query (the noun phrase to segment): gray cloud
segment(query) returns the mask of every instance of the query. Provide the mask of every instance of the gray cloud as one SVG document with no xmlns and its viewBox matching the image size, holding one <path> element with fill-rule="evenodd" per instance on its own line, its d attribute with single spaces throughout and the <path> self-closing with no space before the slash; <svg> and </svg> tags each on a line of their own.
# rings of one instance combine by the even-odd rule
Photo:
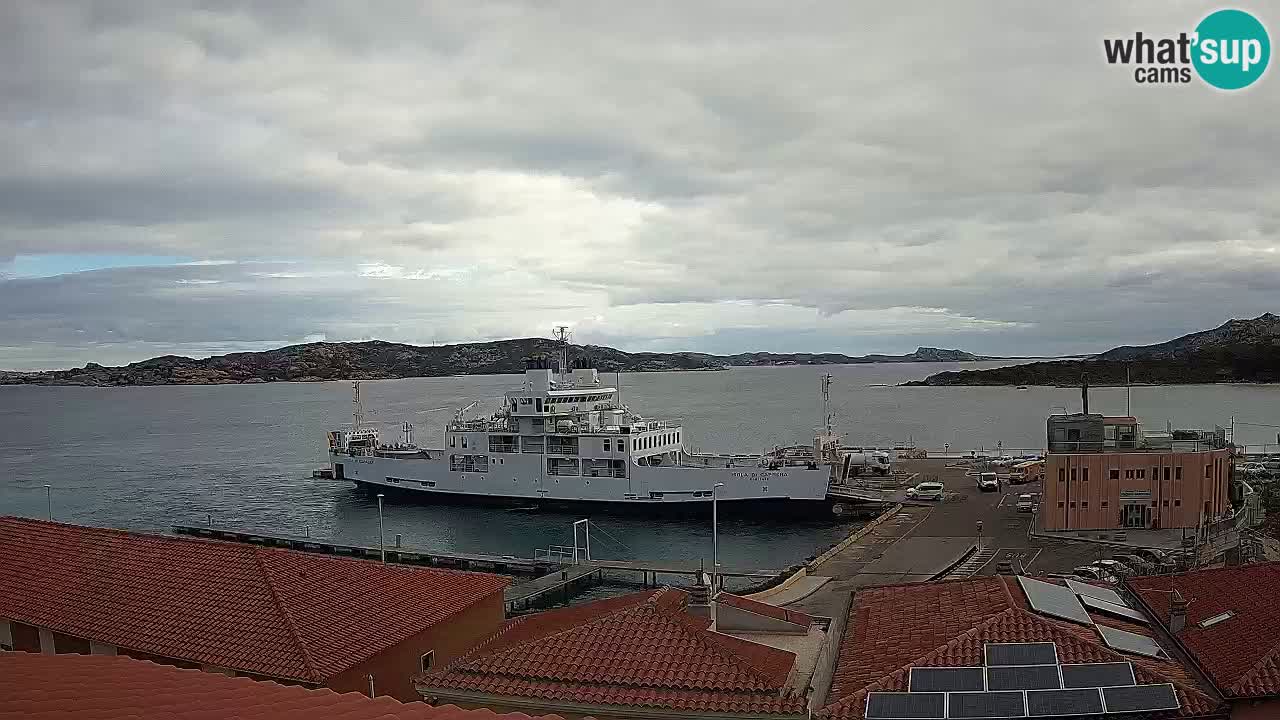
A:
<svg viewBox="0 0 1280 720">
<path fill-rule="evenodd" d="M 118 4 L 18 1 L 0 7 L 0 169 L 0 366 L 32 366 L 266 345 L 322 334 L 330 339 L 463 340 L 546 333 L 551 323 L 573 323 L 582 339 L 642 349 L 901 351 L 922 343 L 1019 354 L 1085 351 L 1166 337 L 1275 308 L 1280 262 L 1280 127 L 1260 119 L 1280 115 L 1274 77 L 1243 93 L 1225 94 L 1200 86 L 1141 87 L 1102 59 L 1102 37 L 1188 30 L 1210 6 L 1160 4 L 939 6 L 917 13 L 870 3 L 823 3 L 796 10 L 769 3 L 700 3 L 676 10 L 624 3 L 583 5 L 381 3 L 373 9 L 340 3 Z M 235 265 L 104 270 L 37 279 L 16 277 L 14 258 L 44 252 L 230 259 Z M 284 259 L 290 265 L 266 269 L 248 262 Z"/>
</svg>

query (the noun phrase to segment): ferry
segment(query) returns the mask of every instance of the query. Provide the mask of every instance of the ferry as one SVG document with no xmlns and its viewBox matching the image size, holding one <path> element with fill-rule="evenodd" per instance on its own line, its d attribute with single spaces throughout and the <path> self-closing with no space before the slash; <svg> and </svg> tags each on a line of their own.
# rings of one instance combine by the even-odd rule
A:
<svg viewBox="0 0 1280 720">
<path fill-rule="evenodd" d="M 865 454 L 846 451 L 829 424 L 815 435 L 813 444 L 778 447 L 768 452 L 715 454 L 689 451 L 681 422 L 640 416 L 618 401 L 618 389 L 603 382 L 588 358 L 577 358 L 570 368 L 566 341 L 559 357 L 538 354 L 527 359 L 522 385 L 504 394 L 502 408 L 488 417 L 467 418 L 474 403 L 458 411 L 444 429 L 440 447 L 419 447 L 410 441 L 383 445 L 377 428 L 364 424 L 359 383 L 353 383 L 353 427 L 328 432 L 328 476 L 363 488 L 417 495 L 438 502 L 494 503 L 548 509 L 598 508 L 671 511 L 704 509 L 714 501 L 769 510 L 786 509 L 831 516 L 855 511 L 857 499 L 832 499 L 827 491 L 865 468 Z M 881 454 L 871 460 L 880 475 L 889 472 L 889 455 Z M 822 387 L 825 400 L 830 378 L 826 376 Z"/>
</svg>

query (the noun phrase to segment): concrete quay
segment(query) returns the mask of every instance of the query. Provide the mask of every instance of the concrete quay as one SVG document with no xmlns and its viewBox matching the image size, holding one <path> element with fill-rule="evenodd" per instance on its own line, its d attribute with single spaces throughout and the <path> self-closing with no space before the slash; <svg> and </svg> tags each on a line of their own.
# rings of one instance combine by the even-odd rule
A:
<svg viewBox="0 0 1280 720">
<path fill-rule="evenodd" d="M 1040 482 L 1012 486 L 1005 483 L 999 492 L 980 492 L 970 467 L 942 459 L 902 460 L 899 464 L 917 475 L 916 481 L 935 480 L 943 482 L 947 494 L 942 502 L 905 504 L 845 546 L 817 560 L 807 568 L 807 576 L 831 579 L 818 583 L 811 593 L 787 603 L 787 607 L 816 615 L 832 617 L 840 613 L 850 592 L 866 586 L 927 581 L 951 572 L 950 578 L 975 574 L 994 574 L 999 561 L 1008 560 L 1016 571 L 1044 574 L 1069 572 L 1073 568 L 1123 550 L 1086 542 L 1031 535 L 1032 514 L 1016 512 L 1016 497 L 1022 493 L 1040 494 Z M 970 550 L 981 543 L 983 553 L 970 557 Z M 977 522 L 982 523 L 980 540 Z"/>
</svg>

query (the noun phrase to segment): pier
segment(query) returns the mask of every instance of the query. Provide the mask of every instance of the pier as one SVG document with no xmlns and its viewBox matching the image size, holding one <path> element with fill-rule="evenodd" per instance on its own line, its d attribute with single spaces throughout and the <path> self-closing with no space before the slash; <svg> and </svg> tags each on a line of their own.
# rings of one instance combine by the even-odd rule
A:
<svg viewBox="0 0 1280 720">
<path fill-rule="evenodd" d="M 645 587 L 658 585 L 658 575 L 687 577 L 692 584 L 700 573 L 709 571 L 700 563 L 675 561 L 585 560 L 572 564 L 549 559 L 452 552 L 440 552 L 404 547 L 399 544 L 383 547 L 336 542 L 308 537 L 192 525 L 174 525 L 174 534 L 325 554 L 377 560 L 384 554 L 389 563 L 489 572 L 506 575 L 531 577 L 532 579 L 507 587 L 504 600 L 508 614 L 567 601 L 576 591 L 601 581 L 607 573 L 640 573 Z M 776 570 L 720 567 L 720 577 L 744 578 L 762 581 L 776 578 L 780 571 Z"/>
</svg>

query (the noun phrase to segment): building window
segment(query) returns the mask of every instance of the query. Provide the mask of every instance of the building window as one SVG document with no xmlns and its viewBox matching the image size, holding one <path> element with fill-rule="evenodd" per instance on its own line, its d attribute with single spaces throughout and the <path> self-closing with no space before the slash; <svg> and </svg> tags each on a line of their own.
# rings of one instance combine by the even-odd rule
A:
<svg viewBox="0 0 1280 720">
<path fill-rule="evenodd" d="M 602 444 L 603 448 L 603 451 L 608 452 L 611 450 L 611 444 L 609 439 L 604 439 Z"/>
<path fill-rule="evenodd" d="M 1082 482 L 1087 482 L 1089 479 L 1089 467 L 1085 467 L 1081 469 L 1082 477 Z"/>
<path fill-rule="evenodd" d="M 1101 507 L 1104 508 L 1104 509 L 1108 507 L 1108 501 L 1103 500 L 1105 501 L 1101 501 Z"/>
<path fill-rule="evenodd" d="M 434 656 L 434 650 L 425 653 L 420 656 L 420 672 L 426 672 L 430 670 L 433 664 Z"/>
<path fill-rule="evenodd" d="M 1125 469 L 1125 479 L 1134 479 L 1134 469 Z"/>
<path fill-rule="evenodd" d="M 1171 469 L 1168 467 L 1166 467 L 1162 470 L 1164 470 L 1164 480 L 1169 482 L 1170 478 L 1170 473 Z"/>
<path fill-rule="evenodd" d="M 1070 503 L 1070 506 L 1073 510 L 1076 506 L 1076 501 L 1075 503 L 1074 501 Z"/>
<path fill-rule="evenodd" d="M 1181 500 L 1179 499 L 1175 499 L 1174 502 L 1174 507 L 1180 507 L 1181 505 Z"/>
<path fill-rule="evenodd" d="M 1065 468 L 1058 468 L 1058 482 L 1065 482 Z"/>
<path fill-rule="evenodd" d="M 1175 480 L 1182 480 L 1182 466 L 1175 466 Z"/>
<path fill-rule="evenodd" d="M 1169 500 L 1165 499 L 1166 500 L 1163 500 L 1162 504 L 1164 507 L 1168 507 L 1169 505 Z"/>
<path fill-rule="evenodd" d="M 1088 501 L 1082 501 L 1081 504 L 1081 508 L 1083 509 L 1087 509 L 1088 507 Z"/>
<path fill-rule="evenodd" d="M 1209 479 L 1212 475 L 1212 464 L 1205 464 L 1205 473 L 1204 477 Z"/>
<path fill-rule="evenodd" d="M 1114 480 L 1119 479 L 1119 469 L 1115 468 L 1111 468 L 1109 471 L 1109 478 Z"/>
<path fill-rule="evenodd" d="M 456 436 L 450 436 L 450 447 L 456 447 Z"/>
<path fill-rule="evenodd" d="M 1072 482 L 1076 481 L 1078 476 L 1078 472 L 1077 468 L 1071 468 L 1070 474 L 1070 478 Z"/>
<path fill-rule="evenodd" d="M 1141 479 L 1145 479 L 1145 469 L 1140 468 L 1136 470 L 1137 478 Z"/>
<path fill-rule="evenodd" d="M 1058 505 L 1059 508 L 1061 508 L 1065 507 L 1065 503 L 1063 501 L 1059 501 L 1057 505 Z"/>
</svg>

